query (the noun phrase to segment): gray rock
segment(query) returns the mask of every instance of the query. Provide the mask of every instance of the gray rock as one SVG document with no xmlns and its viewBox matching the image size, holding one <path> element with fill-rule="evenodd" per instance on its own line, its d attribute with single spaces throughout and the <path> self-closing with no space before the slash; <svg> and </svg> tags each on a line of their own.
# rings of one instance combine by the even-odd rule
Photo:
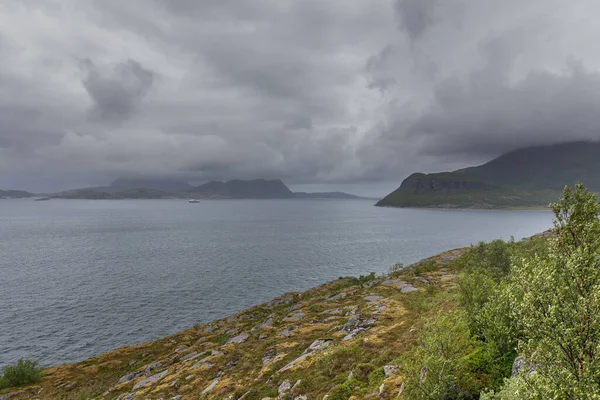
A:
<svg viewBox="0 0 600 400">
<path fill-rule="evenodd" d="M 250 336 L 250 334 L 246 333 L 242 333 L 238 335 L 234 337 L 233 337 L 226 342 L 226 344 L 237 344 L 245 342 Z"/>
<path fill-rule="evenodd" d="M 294 325 L 293 325 L 286 328 L 278 334 L 281 336 L 287 337 L 291 336 L 294 331 L 298 329 L 298 326 Z"/>
<path fill-rule="evenodd" d="M 125 393 L 116 398 L 115 400 L 132 400 L 136 397 L 137 393 Z"/>
<path fill-rule="evenodd" d="M 183 345 L 179 346 L 178 346 L 175 351 L 177 352 L 181 352 L 185 351 L 188 347 L 189 346 Z"/>
<path fill-rule="evenodd" d="M 276 349 L 272 348 L 274 349 L 270 349 L 263 355 L 262 362 L 263 365 L 267 363 L 274 357 L 276 353 Z"/>
<path fill-rule="evenodd" d="M 159 368 L 163 365 L 162 362 L 156 361 L 145 366 L 144 369 L 144 374 L 146 375 L 155 370 Z"/>
<path fill-rule="evenodd" d="M 355 315 L 358 311 L 359 307 L 357 304 L 353 309 L 346 313 L 346 317 L 347 316 Z"/>
<path fill-rule="evenodd" d="M 385 298 L 381 296 L 373 295 L 369 296 L 364 297 L 364 300 L 370 303 L 379 302 L 377 301 L 385 300 Z"/>
<path fill-rule="evenodd" d="M 326 300 L 329 301 L 334 301 L 338 300 L 343 299 L 348 296 L 346 292 L 342 292 L 338 294 L 330 297 Z"/>
<path fill-rule="evenodd" d="M 288 393 L 291 389 L 292 386 L 290 381 L 288 380 L 284 380 L 280 385 L 278 389 L 278 394 L 281 398 L 282 397 Z"/>
<path fill-rule="evenodd" d="M 394 279 L 392 280 L 386 280 L 381 283 L 381 285 L 386 286 L 391 286 L 395 285 L 402 280 L 398 279 Z"/>
<path fill-rule="evenodd" d="M 354 330 L 359 327 L 360 323 L 360 318 L 361 318 L 360 314 L 356 314 L 350 318 L 344 326 L 342 330 L 345 332 L 350 332 Z"/>
<path fill-rule="evenodd" d="M 393 365 L 387 365 L 385 366 L 384 367 L 384 373 L 386 378 L 388 378 L 397 373 L 399 369 L 399 366 Z"/>
<path fill-rule="evenodd" d="M 297 312 L 299 313 L 295 313 L 283 319 L 283 321 L 289 321 L 302 319 L 305 315 L 305 313 L 303 312 Z"/>
<path fill-rule="evenodd" d="M 297 396 L 293 399 L 296 400 L 306 400 L 308 399 L 306 395 L 300 395 L 298 396 Z"/>
<path fill-rule="evenodd" d="M 213 379 L 213 380 L 209 385 L 209 386 L 205 388 L 202 392 L 202 394 L 205 394 L 212 390 L 219 382 L 219 377 L 217 377 Z"/>
<path fill-rule="evenodd" d="M 343 314 L 343 311 L 339 308 L 334 308 L 336 309 L 331 309 L 323 311 L 321 314 L 334 315 L 339 315 Z"/>
<path fill-rule="evenodd" d="M 401 293 L 409 293 L 414 292 L 419 290 L 415 287 L 410 285 L 406 285 L 408 286 L 405 286 L 400 289 L 401 291 Z"/>
<path fill-rule="evenodd" d="M 132 372 L 128 374 L 127 374 L 120 378 L 118 382 L 117 381 L 117 385 L 130 382 L 135 379 L 145 374 L 143 373 L 145 372 Z"/>
<path fill-rule="evenodd" d="M 342 341 L 347 341 L 352 339 L 362 332 L 367 330 L 367 328 L 358 328 L 354 330 L 347 335 L 342 338 Z"/>
<path fill-rule="evenodd" d="M 445 281 L 446 280 L 451 280 L 456 278 L 456 275 L 454 274 L 447 274 L 442 276 L 441 275 L 441 280 Z"/>
<path fill-rule="evenodd" d="M 184 397 L 182 395 L 178 395 L 173 397 L 169 400 L 180 400 Z"/>
<path fill-rule="evenodd" d="M 136 389 L 145 387 L 157 382 L 162 379 L 162 378 L 168 374 L 168 370 L 165 370 L 157 374 L 153 375 L 138 382 L 134 385 L 133 390 L 137 390 Z"/>
<path fill-rule="evenodd" d="M 303 354 L 293 361 L 281 369 L 279 372 L 283 372 L 292 368 L 299 362 L 303 360 L 313 353 L 321 351 L 328 347 L 333 341 L 332 339 L 318 339 L 311 344 L 303 353 Z"/>
<path fill-rule="evenodd" d="M 260 329 L 264 329 L 269 327 L 272 325 L 273 321 L 273 315 L 271 315 L 267 317 L 267 318 L 264 322 L 259 325 L 255 326 L 252 330 L 253 331 Z"/>
<path fill-rule="evenodd" d="M 259 340 L 263 340 L 269 337 L 268 336 L 267 334 L 261 334 L 258 338 Z"/>
</svg>

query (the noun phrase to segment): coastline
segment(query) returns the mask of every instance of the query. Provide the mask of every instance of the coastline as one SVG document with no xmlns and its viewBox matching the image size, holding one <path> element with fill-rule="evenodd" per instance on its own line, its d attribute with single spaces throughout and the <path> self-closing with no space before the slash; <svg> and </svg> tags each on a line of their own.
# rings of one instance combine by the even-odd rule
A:
<svg viewBox="0 0 600 400">
<path fill-rule="evenodd" d="M 456 270 L 452 263 L 469 248 L 461 248 L 444 252 L 404 268 L 379 277 L 342 278 L 302 292 L 292 292 L 223 319 L 200 325 L 151 342 L 119 348 L 80 362 L 47 368 L 40 384 L 25 388 L 0 391 L 0 399 L 24 399 L 33 394 L 40 399 L 70 399 L 75 398 L 122 399 L 131 398 L 196 399 L 203 391 L 205 398 L 239 398 L 245 393 L 255 391 L 263 397 L 275 397 L 280 385 L 290 380 L 291 384 L 304 380 L 296 389 L 311 398 L 327 391 L 327 381 L 310 386 L 311 365 L 332 351 L 346 352 L 350 347 L 373 353 L 373 358 L 389 347 L 396 354 L 401 354 L 410 344 L 423 316 L 406 304 L 432 292 L 443 295 L 452 288 Z M 386 380 L 389 390 L 396 389 L 396 376 Z M 389 335 L 401 341 L 389 342 Z"/>
</svg>

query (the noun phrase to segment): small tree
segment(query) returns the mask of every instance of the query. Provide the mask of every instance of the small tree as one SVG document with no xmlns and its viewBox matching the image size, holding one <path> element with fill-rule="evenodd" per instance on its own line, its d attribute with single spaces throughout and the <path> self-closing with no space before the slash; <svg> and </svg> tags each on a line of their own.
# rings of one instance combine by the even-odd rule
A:
<svg viewBox="0 0 600 400">
<path fill-rule="evenodd" d="M 587 399 L 600 399 L 600 207 L 594 194 L 590 193 L 580 184 L 573 189 L 565 188 L 560 202 L 550 205 L 556 217 L 555 224 L 556 237 L 551 240 L 548 254 L 538 255 L 513 266 L 511 284 L 506 288 L 512 304 L 512 316 L 518 325 L 520 353 L 536 366 L 536 373 L 520 377 L 524 384 L 510 383 L 507 387 L 519 387 L 522 392 L 522 398 Z M 495 398 L 507 399 L 515 395 L 506 389 L 503 395 Z"/>
</svg>

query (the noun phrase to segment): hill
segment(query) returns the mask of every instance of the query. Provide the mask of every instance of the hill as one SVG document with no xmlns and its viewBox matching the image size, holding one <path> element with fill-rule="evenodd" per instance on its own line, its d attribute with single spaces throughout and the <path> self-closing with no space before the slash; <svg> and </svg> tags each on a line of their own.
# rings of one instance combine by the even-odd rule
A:
<svg viewBox="0 0 600 400">
<path fill-rule="evenodd" d="M 294 197 L 300 199 L 363 199 L 362 197 L 342 192 L 317 192 L 313 193 L 301 192 L 294 192 Z"/>
<path fill-rule="evenodd" d="M 377 203 L 376 206 L 409 207 L 475 208 L 542 207 L 557 198 L 564 186 L 581 182 L 594 191 L 600 191 L 600 142 L 574 142 L 555 145 L 526 148 L 507 153 L 483 165 L 447 172 L 429 174 L 415 173 L 404 180 L 399 188 Z"/>
<path fill-rule="evenodd" d="M 34 197 L 35 195 L 26 191 L 16 190 L 0 190 L 0 199 L 19 198 L 27 198 Z"/>
<path fill-rule="evenodd" d="M 280 180 L 271 180 L 258 179 L 254 180 L 233 180 L 225 182 L 213 181 L 201 185 L 188 191 L 189 193 L 198 198 L 219 199 L 263 199 L 268 198 L 272 199 L 293 198 L 293 192 Z"/>
<path fill-rule="evenodd" d="M 183 181 L 163 179 L 126 178 L 119 178 L 114 181 L 108 186 L 107 191 L 120 192 L 136 189 L 150 189 L 152 190 L 170 193 L 181 193 L 193 189 L 194 187 L 188 183 Z"/>
</svg>

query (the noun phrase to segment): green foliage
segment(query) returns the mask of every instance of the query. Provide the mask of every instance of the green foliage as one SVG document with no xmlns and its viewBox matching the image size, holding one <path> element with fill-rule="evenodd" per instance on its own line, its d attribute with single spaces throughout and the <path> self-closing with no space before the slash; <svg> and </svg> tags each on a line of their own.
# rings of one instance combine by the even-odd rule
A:
<svg viewBox="0 0 600 400">
<path fill-rule="evenodd" d="M 368 383 L 369 381 L 369 376 L 376 368 L 373 364 L 367 363 L 363 363 L 356 365 L 354 369 L 353 370 L 353 378 L 361 382 Z"/>
<path fill-rule="evenodd" d="M 338 278 L 344 281 L 339 283 L 335 286 L 334 290 L 339 290 L 344 288 L 356 286 L 360 286 L 375 280 L 377 279 L 375 272 L 371 272 L 370 274 L 366 275 L 361 275 L 358 277 L 350 277 L 344 278 L 342 277 Z"/>
<path fill-rule="evenodd" d="M 369 374 L 369 378 L 368 378 L 370 386 L 378 386 L 384 381 L 385 377 L 385 373 L 383 368 L 377 368 Z"/>
<path fill-rule="evenodd" d="M 506 276 L 510 272 L 511 264 L 511 252 L 515 245 L 514 241 L 508 242 L 501 240 L 495 240 L 489 243 L 482 242 L 477 245 L 472 247 L 470 251 L 461 256 L 459 263 L 463 270 L 468 272 L 483 271 L 496 281 Z"/>
<path fill-rule="evenodd" d="M 344 384 L 339 384 L 335 386 L 330 390 L 328 399 L 331 400 L 348 400 L 352 395 L 352 390 L 348 385 Z"/>
<path fill-rule="evenodd" d="M 418 276 L 430 272 L 434 271 L 438 269 L 438 266 L 435 261 L 431 260 L 429 260 L 420 263 L 414 266 L 414 274 Z"/>
<path fill-rule="evenodd" d="M 41 370 L 38 366 L 38 362 L 29 360 L 19 359 L 16 365 L 10 365 L 2 368 L 2 376 L 0 379 L 0 389 L 10 387 L 14 387 L 39 382 L 42 378 Z"/>
<path fill-rule="evenodd" d="M 513 319 L 518 323 L 520 353 L 537 366 L 536 378 L 525 377 L 527 390 L 533 393 L 550 393 L 553 398 L 569 399 L 600 398 L 600 317 L 600 262 L 600 207 L 595 196 L 584 189 L 582 185 L 577 185 L 575 189 L 565 188 L 561 201 L 551 206 L 556 218 L 555 225 L 557 237 L 550 241 L 549 254 L 536 255 L 533 259 L 522 261 L 514 266 L 510 284 L 505 290 L 512 304 L 511 311 Z"/>
<path fill-rule="evenodd" d="M 458 310 L 453 312 L 441 314 L 427 323 L 420 338 L 419 343 L 412 352 L 408 354 L 404 367 L 404 372 L 407 384 L 406 391 L 408 398 L 417 400 L 424 399 L 466 399 L 475 398 L 482 388 L 481 384 L 471 370 L 473 360 L 472 353 L 481 351 L 478 347 L 478 343 L 472 338 L 464 312 Z"/>
</svg>

